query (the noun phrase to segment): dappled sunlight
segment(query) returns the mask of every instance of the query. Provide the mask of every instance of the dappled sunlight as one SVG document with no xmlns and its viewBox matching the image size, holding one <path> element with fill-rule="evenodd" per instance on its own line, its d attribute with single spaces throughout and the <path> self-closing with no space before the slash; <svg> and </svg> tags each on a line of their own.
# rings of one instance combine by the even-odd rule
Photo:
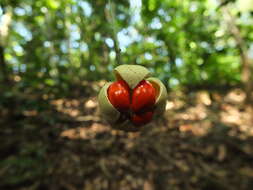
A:
<svg viewBox="0 0 253 190">
<path fill-rule="evenodd" d="M 198 104 L 205 104 L 203 105 L 207 106 L 211 105 L 212 101 L 211 101 L 209 92 L 207 91 L 199 91 L 201 92 L 197 92 L 196 96 L 196 100 Z"/>
<path fill-rule="evenodd" d="M 181 132 L 186 133 L 184 132 L 189 132 L 194 135 L 199 136 L 203 136 L 208 134 L 210 127 L 211 129 L 212 123 L 210 121 L 206 120 L 202 121 L 201 121 L 197 123 L 187 124 L 183 124 L 179 126 L 180 133 Z"/>
<path fill-rule="evenodd" d="M 175 103 L 172 101 L 166 101 L 166 105 L 165 110 L 170 110 L 174 108 L 175 107 Z"/>
<path fill-rule="evenodd" d="M 90 108 L 95 108 L 97 106 L 97 102 L 93 100 L 89 99 L 91 100 L 86 101 L 85 104 L 85 108 L 92 109 Z"/>
<path fill-rule="evenodd" d="M 194 93 L 187 97 L 186 95 L 182 94 L 174 96 L 170 95 L 165 107 L 166 111 L 164 115 L 166 121 L 169 127 L 173 126 L 178 128 L 181 133 L 189 133 L 196 136 L 203 136 L 207 135 L 217 121 L 217 119 L 221 119 L 219 122 L 228 126 L 233 126 L 232 130 L 237 130 L 244 133 L 247 136 L 253 136 L 253 128 L 251 122 L 251 116 L 249 111 L 243 107 L 242 103 L 246 95 L 239 89 L 229 91 L 225 96 L 215 92 L 211 94 L 206 91 L 201 91 Z M 123 135 L 126 133 L 116 130 L 112 130 L 110 126 L 106 124 L 100 116 L 98 108 L 98 103 L 96 97 L 89 97 L 91 98 L 78 100 L 76 99 L 59 99 L 51 102 L 59 112 L 69 116 L 76 122 L 87 123 L 88 125 L 67 129 L 61 132 L 61 137 L 66 137 L 70 139 L 91 139 L 100 133 L 107 132 L 113 135 Z M 157 128 L 159 132 L 166 131 L 166 127 L 162 128 Z M 153 121 L 151 125 L 160 125 L 157 121 Z M 26 115 L 35 114 L 31 111 L 26 113 Z M 127 138 L 131 138 L 131 135 L 139 133 L 128 134 L 132 134 Z M 89 123 L 93 121 L 93 125 Z"/>
<path fill-rule="evenodd" d="M 192 106 L 188 106 L 183 110 L 179 109 L 179 112 L 173 105 L 177 104 L 178 103 L 170 102 L 166 105 L 170 106 L 170 109 L 167 109 L 167 111 L 165 114 L 166 118 L 173 120 L 176 120 L 181 122 L 179 123 L 197 122 L 206 119 L 208 115 L 208 111 L 205 105 L 201 104 L 199 104 Z M 187 104 L 182 102 L 179 104 L 183 105 Z M 173 115 L 172 119 L 171 116 L 171 115 Z M 177 102 L 177 100 L 174 101 Z"/>
<path fill-rule="evenodd" d="M 221 122 L 222 122 L 228 125 L 236 126 L 241 132 L 245 133 L 245 135 L 249 136 L 253 136 L 253 129 L 252 116 L 252 112 L 249 110 L 252 108 L 249 108 L 243 104 L 246 97 L 245 93 L 242 90 L 238 89 L 234 89 L 229 92 L 224 98 L 224 102 L 221 106 L 220 115 Z"/>
<path fill-rule="evenodd" d="M 34 116 L 38 115 L 38 114 L 37 110 L 24 110 L 23 112 L 24 116 L 31 117 L 29 116 Z"/>
<path fill-rule="evenodd" d="M 225 96 L 224 101 L 236 104 L 242 104 L 246 97 L 245 93 L 240 89 L 235 89 L 231 91 Z"/>
<path fill-rule="evenodd" d="M 166 102 L 166 110 L 180 109 L 184 107 L 183 106 L 185 105 L 185 103 L 183 100 L 177 99 L 172 99 L 174 100 L 170 100 Z"/>
<path fill-rule="evenodd" d="M 175 98 L 171 97 L 169 101 L 167 101 L 166 106 L 166 111 L 165 116 L 171 125 L 177 124 L 180 131 L 184 133 L 189 132 L 195 135 L 200 136 L 207 135 L 213 126 L 213 122 L 217 123 L 217 119 L 221 119 L 219 122 L 228 126 L 234 126 L 232 130 L 238 130 L 243 133 L 247 136 L 253 136 L 253 125 L 251 119 L 252 119 L 251 112 L 242 104 L 245 98 L 245 94 L 242 90 L 238 89 L 230 90 L 227 94 L 223 95 L 216 92 L 212 93 L 212 95 L 206 91 L 201 91 L 194 93 L 183 101 L 183 94 L 179 97 L 175 95 Z"/>
<path fill-rule="evenodd" d="M 80 127 L 73 129 L 68 129 L 63 131 L 60 135 L 61 137 L 65 137 L 71 139 L 91 139 L 95 137 L 98 133 L 101 133 L 109 131 L 109 127 L 98 123 L 94 123 L 90 126 L 86 127 Z"/>
<path fill-rule="evenodd" d="M 154 185 L 163 176 L 167 183 L 181 185 L 179 176 L 185 176 L 195 185 L 203 182 L 202 173 L 208 174 L 207 180 L 213 176 L 218 179 L 226 180 L 227 185 L 231 183 L 231 174 L 233 177 L 233 181 L 251 178 L 253 169 L 248 163 L 252 158 L 253 152 L 251 139 L 253 135 L 252 128 L 249 124 L 250 118 L 248 109 L 230 99 L 224 100 L 231 92 L 227 94 L 214 94 L 203 92 L 191 92 L 191 95 L 183 94 L 174 96 L 170 94 L 166 106 L 166 111 L 163 118 L 159 118 L 137 132 L 128 132 L 112 129 L 99 114 L 97 98 L 93 97 L 76 99 L 57 99 L 50 102 L 53 108 L 45 112 L 39 112 L 31 109 L 22 112 L 26 117 L 26 129 L 20 133 L 15 131 L 23 142 L 23 136 L 32 146 L 25 149 L 32 152 L 34 139 L 43 139 L 34 149 L 49 142 L 45 151 L 45 162 L 52 164 L 50 171 L 58 185 L 68 189 L 75 180 L 83 182 L 83 178 L 88 179 L 79 186 L 83 188 L 103 187 L 110 190 L 111 179 L 120 186 L 126 185 L 140 189 L 144 188 L 154 190 Z M 40 129 L 38 134 L 33 132 Z M 35 138 L 30 142 L 30 137 Z M 167 174 L 173 174 L 170 178 Z M 17 146 L 16 140 L 13 144 Z"/>
<path fill-rule="evenodd" d="M 221 120 L 222 122 L 229 125 L 233 125 L 237 126 L 239 130 L 249 135 L 253 136 L 253 126 L 251 121 L 252 117 L 250 112 L 247 112 L 247 109 L 242 111 L 240 109 L 233 106 L 232 105 L 224 104 L 222 107 L 221 114 L 220 112 Z"/>
<path fill-rule="evenodd" d="M 250 112 L 246 109 L 242 109 L 241 104 L 245 96 L 240 90 L 237 89 L 229 92 L 225 95 L 221 95 L 217 93 L 212 93 L 212 101 L 211 96 L 207 91 L 202 91 L 191 94 L 190 98 L 185 98 L 183 94 L 175 97 L 170 97 L 166 104 L 166 111 L 164 115 L 166 121 L 169 127 L 173 125 L 178 128 L 181 133 L 189 133 L 196 136 L 203 136 L 207 135 L 214 125 L 218 118 L 220 118 L 219 122 L 229 126 L 234 126 L 232 129 L 238 130 L 246 134 L 246 136 L 253 136 L 253 129 L 250 121 L 251 117 Z M 52 105 L 54 105 L 58 111 L 72 117 L 74 121 L 83 123 L 92 122 L 94 123 L 90 125 L 81 127 L 67 129 L 61 132 L 60 136 L 72 139 L 89 139 L 93 138 L 98 134 L 105 132 L 109 133 L 112 135 L 122 135 L 129 134 L 128 138 L 135 138 L 133 137 L 140 134 L 138 133 L 127 133 L 120 131 L 111 129 L 109 125 L 105 124 L 99 113 L 97 99 L 92 97 L 81 101 L 76 99 L 68 100 L 61 99 L 52 101 Z M 157 128 L 158 132 L 166 132 L 166 127 L 161 128 Z M 158 121 L 153 121 L 152 125 L 158 125 Z M 221 108 L 217 110 L 217 105 Z"/>
<path fill-rule="evenodd" d="M 240 111 L 236 108 L 233 106 L 227 104 L 223 104 L 222 106 L 222 110 L 225 110 L 221 112 L 221 120 L 224 122 L 232 124 L 236 124 L 238 125 L 242 123 L 242 119 L 240 115 Z"/>
<path fill-rule="evenodd" d="M 59 100 L 55 100 L 50 103 L 55 106 L 57 111 L 58 111 L 65 114 L 70 116 L 72 117 L 76 117 L 81 114 L 80 113 L 79 109 L 76 108 L 80 105 L 80 102 L 76 100 L 71 100 L 57 99 Z"/>
<path fill-rule="evenodd" d="M 100 134 L 105 134 L 105 133 L 109 134 L 113 136 L 120 136 L 125 137 L 130 140 L 139 137 L 139 133 L 137 132 L 129 132 L 127 133 L 123 131 L 115 130 L 110 128 L 110 126 L 99 123 L 93 123 L 93 124 L 89 126 L 73 128 L 64 130 L 60 133 L 60 137 L 67 138 L 71 140 L 75 140 L 79 139 L 84 140 L 91 140 Z M 129 141 L 128 147 L 132 146 L 132 145 Z"/>
<path fill-rule="evenodd" d="M 98 120 L 97 118 L 98 112 L 95 116 L 94 114 L 93 111 L 98 105 L 97 101 L 95 97 L 91 97 L 87 99 L 76 100 L 78 99 L 59 99 L 51 101 L 51 104 L 55 107 L 58 112 L 63 113 L 71 117 L 73 117 L 79 121 L 86 121 L 92 119 L 91 117 L 94 117 L 94 120 Z M 88 114 L 90 113 L 93 113 L 92 115 Z"/>
</svg>

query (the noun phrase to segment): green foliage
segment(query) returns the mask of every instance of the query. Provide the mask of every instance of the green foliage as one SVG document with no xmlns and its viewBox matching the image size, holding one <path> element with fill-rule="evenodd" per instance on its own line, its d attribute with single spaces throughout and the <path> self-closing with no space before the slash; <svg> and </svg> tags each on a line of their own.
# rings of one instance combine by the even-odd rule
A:
<svg viewBox="0 0 253 190">
<path fill-rule="evenodd" d="M 19 88 L 30 88 L 35 91 L 40 90 L 57 94 L 66 95 L 70 94 L 73 87 L 82 87 L 83 81 L 94 81 L 102 79 L 108 80 L 112 78 L 112 68 L 116 66 L 115 53 L 112 28 L 118 30 L 118 39 L 121 50 L 122 64 L 140 64 L 148 67 L 153 74 L 163 80 L 168 87 L 183 86 L 214 85 L 235 85 L 240 83 L 240 56 L 235 46 L 235 41 L 231 36 L 224 21 L 224 17 L 219 5 L 209 0 L 194 1 L 166 0 L 153 0 L 143 1 L 140 7 L 141 1 L 115 1 L 115 26 L 111 25 L 109 1 L 99 0 L 89 0 L 85 1 L 69 0 L 64 1 L 52 0 L 41 0 L 37 1 L 4 1 L 0 8 L 2 17 L 7 7 L 12 13 L 11 23 L 8 36 L 8 44 L 5 48 L 5 58 L 8 65 L 9 76 L 21 78 L 16 81 Z M 244 38 L 250 47 L 252 45 L 253 36 L 250 9 L 242 11 L 236 6 L 235 2 L 228 2 L 233 5 L 232 10 Z"/>
</svg>

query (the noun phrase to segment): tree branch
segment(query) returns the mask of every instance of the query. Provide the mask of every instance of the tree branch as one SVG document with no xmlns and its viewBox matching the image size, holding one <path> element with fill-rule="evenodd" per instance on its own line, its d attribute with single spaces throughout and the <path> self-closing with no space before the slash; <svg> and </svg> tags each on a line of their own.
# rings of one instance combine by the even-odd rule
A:
<svg viewBox="0 0 253 190">
<path fill-rule="evenodd" d="M 120 53 L 121 51 L 119 47 L 119 44 L 117 36 L 117 32 L 115 18 L 115 4 L 109 0 L 109 9 L 110 11 L 109 20 L 112 24 L 112 37 L 114 44 L 114 48 L 116 55 L 116 59 L 117 65 L 120 65 L 121 63 L 121 53 Z"/>
</svg>

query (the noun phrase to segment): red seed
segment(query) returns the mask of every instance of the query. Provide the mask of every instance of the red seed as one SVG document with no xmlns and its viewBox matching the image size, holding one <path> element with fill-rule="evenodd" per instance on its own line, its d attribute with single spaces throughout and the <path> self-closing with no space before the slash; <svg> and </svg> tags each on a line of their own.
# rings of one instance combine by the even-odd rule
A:
<svg viewBox="0 0 253 190">
<path fill-rule="evenodd" d="M 132 118 L 131 119 L 131 120 L 133 124 L 138 126 L 146 124 L 152 120 L 153 115 L 153 111 L 148 111 L 143 113 L 137 114 L 133 114 Z"/>
<path fill-rule="evenodd" d="M 132 95 L 132 97 L 131 108 L 133 112 L 142 112 L 150 109 L 154 106 L 156 98 L 156 93 L 155 89 L 150 82 L 143 80 L 134 88 Z"/>
<path fill-rule="evenodd" d="M 130 106 L 130 89 L 126 82 L 124 80 L 120 80 L 115 82 L 110 85 L 107 92 L 108 92 L 108 96 L 109 100 L 114 107 L 120 111 L 122 111 L 123 112 L 128 110 Z"/>
</svg>

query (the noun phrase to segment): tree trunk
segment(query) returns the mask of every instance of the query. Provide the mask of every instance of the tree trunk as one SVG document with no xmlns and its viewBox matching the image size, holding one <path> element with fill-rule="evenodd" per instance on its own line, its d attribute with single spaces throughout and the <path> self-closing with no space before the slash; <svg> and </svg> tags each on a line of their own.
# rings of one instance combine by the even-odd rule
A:
<svg viewBox="0 0 253 190">
<path fill-rule="evenodd" d="M 9 32 L 9 27 L 11 20 L 12 13 L 11 12 L 10 8 L 7 9 L 7 8 L 3 6 L 2 9 L 3 10 L 2 21 L 0 28 L 0 76 L 0 81 L 2 84 L 3 85 L 7 85 L 7 84 L 9 81 L 9 79 L 7 65 L 5 59 L 4 52 L 5 54 L 5 47 L 7 43 L 7 40 Z"/>
<path fill-rule="evenodd" d="M 0 45 L 0 67 L 1 75 L 0 79 L 1 77 L 1 82 L 3 86 L 7 85 L 9 83 L 9 79 L 8 74 L 7 66 L 4 55 L 4 47 Z"/>
<path fill-rule="evenodd" d="M 241 78 L 246 96 L 245 102 L 247 105 L 251 105 L 253 109 L 253 97 L 252 99 L 253 81 L 252 74 L 251 74 L 253 70 L 253 62 L 250 58 L 248 54 L 248 50 L 247 45 L 243 39 L 241 35 L 241 33 L 238 26 L 236 24 L 234 16 L 232 15 L 227 7 L 223 7 L 223 10 L 225 14 L 227 21 L 228 28 L 231 33 L 233 36 L 236 42 L 237 49 L 238 49 L 240 54 L 241 60 L 242 65 Z"/>
<path fill-rule="evenodd" d="M 223 10 L 225 14 L 226 17 L 227 15 L 227 23 L 228 27 L 236 42 L 237 48 L 238 49 L 240 53 L 241 61 L 242 65 L 241 78 L 246 96 L 245 103 L 246 108 L 250 114 L 251 116 L 251 122 L 253 125 L 253 100 L 252 96 L 253 84 L 253 77 L 251 73 L 252 73 L 253 69 L 253 62 L 250 58 L 248 54 L 248 50 L 247 45 L 243 39 L 239 28 L 236 24 L 234 16 L 232 15 L 227 7 L 224 7 Z"/>
<path fill-rule="evenodd" d="M 252 71 L 252 61 L 248 56 L 248 55 L 243 54 L 241 55 L 242 63 L 242 71 L 241 76 L 242 74 L 242 80 L 244 87 L 245 92 L 246 94 L 246 98 L 245 102 L 248 104 L 253 104 L 252 93 L 252 89 L 253 81 L 251 73 Z"/>
</svg>

